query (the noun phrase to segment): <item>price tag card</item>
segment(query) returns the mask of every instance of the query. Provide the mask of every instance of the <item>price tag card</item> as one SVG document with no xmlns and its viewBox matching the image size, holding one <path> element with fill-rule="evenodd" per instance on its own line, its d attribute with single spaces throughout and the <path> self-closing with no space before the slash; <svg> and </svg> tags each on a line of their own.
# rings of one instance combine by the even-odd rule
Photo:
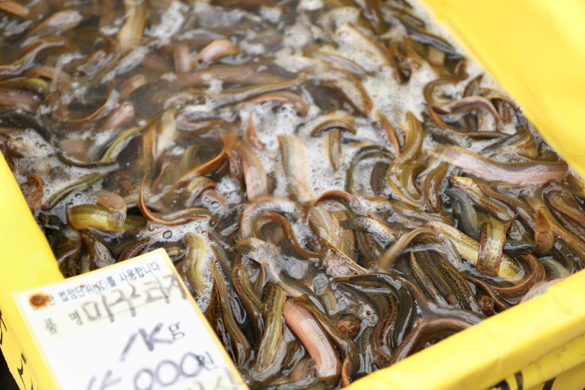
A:
<svg viewBox="0 0 585 390">
<path fill-rule="evenodd" d="M 182 390 L 243 389 L 247 388 L 219 341 L 177 274 L 165 251 L 161 249 L 97 271 L 68 279 L 60 283 L 14 294 L 15 298 L 53 375 L 57 387 L 66 390 L 133 390 L 178 389 Z"/>
</svg>

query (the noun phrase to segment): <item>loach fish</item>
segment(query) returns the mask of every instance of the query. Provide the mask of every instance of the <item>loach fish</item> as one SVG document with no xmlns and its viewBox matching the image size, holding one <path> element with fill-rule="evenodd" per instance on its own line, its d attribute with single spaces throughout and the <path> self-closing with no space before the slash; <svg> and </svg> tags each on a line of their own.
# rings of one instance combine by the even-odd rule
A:
<svg viewBox="0 0 585 390">
<path fill-rule="evenodd" d="M 294 1 L 232 0 L 67 2 L 50 0 L 39 2 L 0 1 L 0 149 L 54 253 L 61 271 L 68 278 L 164 247 L 250 389 L 327 389 L 344 387 L 366 375 L 404 359 L 434 343 L 543 292 L 550 285 L 583 268 L 585 261 L 585 185 L 536 133 L 518 105 L 445 36 L 438 36 L 423 8 L 409 0 Z"/>
</svg>

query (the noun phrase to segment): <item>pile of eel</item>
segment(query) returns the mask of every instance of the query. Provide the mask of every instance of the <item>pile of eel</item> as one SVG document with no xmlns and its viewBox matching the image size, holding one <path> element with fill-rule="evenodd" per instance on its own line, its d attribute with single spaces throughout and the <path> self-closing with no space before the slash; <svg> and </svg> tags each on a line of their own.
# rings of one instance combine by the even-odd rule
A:
<svg viewBox="0 0 585 390">
<path fill-rule="evenodd" d="M 527 299 L 582 268 L 585 257 L 585 183 L 543 142 L 518 105 L 431 24 L 422 9 L 403 0 L 124 0 L 32 1 L 0 3 L 0 148 L 66 276 L 78 275 L 163 247 L 250 387 L 323 388 L 344 386 Z"/>
</svg>

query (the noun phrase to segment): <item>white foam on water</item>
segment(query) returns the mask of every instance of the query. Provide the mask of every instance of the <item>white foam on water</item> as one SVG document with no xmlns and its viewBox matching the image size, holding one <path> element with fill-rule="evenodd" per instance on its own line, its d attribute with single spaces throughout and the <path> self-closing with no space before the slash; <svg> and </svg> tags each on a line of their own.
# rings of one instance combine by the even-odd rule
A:
<svg viewBox="0 0 585 390">
<path fill-rule="evenodd" d="M 334 29 L 344 24 L 348 24 L 353 25 L 357 24 L 361 14 L 361 12 L 358 8 L 352 7 L 340 7 L 331 10 L 324 14 L 318 19 L 317 24 L 325 29 L 333 28 Z"/>
<path fill-rule="evenodd" d="M 299 7 L 298 5 L 299 10 L 314 11 L 321 9 L 323 6 L 323 1 L 321 0 L 301 0 L 299 3 Z"/>
<path fill-rule="evenodd" d="M 70 184 L 94 172 L 101 172 L 105 173 L 114 170 L 110 167 L 96 168 L 90 169 L 66 165 L 58 159 L 54 147 L 47 142 L 35 131 L 31 129 L 27 129 L 17 135 L 13 135 L 13 142 L 26 150 L 27 159 L 18 159 L 15 161 L 16 165 L 21 172 L 33 172 L 43 179 L 43 201 L 45 201 L 54 194 L 58 193 Z M 84 188 L 76 189 L 63 198 L 60 204 L 70 206 L 96 202 L 93 195 L 100 188 L 102 179 Z"/>
<path fill-rule="evenodd" d="M 172 1 L 168 8 L 163 13 L 159 24 L 151 26 L 145 30 L 144 34 L 160 40 L 160 44 L 163 44 L 169 41 L 181 28 L 185 20 L 184 14 L 188 11 L 188 7 L 184 4 L 178 1 Z"/>
<path fill-rule="evenodd" d="M 311 27 L 306 23 L 298 19 L 297 23 L 286 28 L 284 34 L 282 42 L 284 46 L 296 49 L 300 49 L 304 47 L 309 45 L 313 40 Z"/>
<path fill-rule="evenodd" d="M 249 55 L 260 55 L 266 52 L 265 46 L 263 44 L 259 43 L 253 43 L 248 40 L 243 40 L 239 42 L 238 47 L 240 49 L 245 53 Z M 246 34 L 250 35 L 249 39 L 253 39 L 255 34 L 249 32 Z"/>
<path fill-rule="evenodd" d="M 297 279 L 301 279 L 305 275 L 307 270 L 309 267 L 309 263 L 306 261 L 298 259 L 293 257 L 287 256 L 280 256 L 279 260 L 281 264 L 280 265 L 292 278 Z"/>
<path fill-rule="evenodd" d="M 413 73 L 408 83 L 404 84 L 397 82 L 391 73 L 393 71 L 382 72 L 383 80 L 379 77 L 367 76 L 362 79 L 362 84 L 370 96 L 374 104 L 374 109 L 383 113 L 391 122 L 396 123 L 403 121 L 406 113 L 411 112 L 421 120 L 420 114 L 425 108 L 425 102 L 422 94 L 423 86 L 437 77 L 434 71 L 425 62 L 420 69 Z"/>
<path fill-rule="evenodd" d="M 239 205 L 243 201 L 241 194 L 242 189 L 238 182 L 234 179 L 227 176 L 223 176 L 217 183 L 217 189 L 222 195 L 228 204 L 228 205 L 235 206 Z"/>
<path fill-rule="evenodd" d="M 278 7 L 272 7 L 262 6 L 260 9 L 260 15 L 262 19 L 267 21 L 273 24 L 277 24 L 281 19 L 282 15 L 282 10 Z"/>
</svg>

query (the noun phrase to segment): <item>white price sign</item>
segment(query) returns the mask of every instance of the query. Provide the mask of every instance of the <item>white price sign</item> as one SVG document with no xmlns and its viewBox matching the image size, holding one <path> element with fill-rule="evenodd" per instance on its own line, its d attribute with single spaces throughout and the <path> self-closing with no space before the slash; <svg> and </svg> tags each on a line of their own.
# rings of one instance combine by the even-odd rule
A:
<svg viewBox="0 0 585 390">
<path fill-rule="evenodd" d="M 179 279 L 165 251 L 161 249 L 122 263 L 52 285 L 14 294 L 16 299 L 34 335 L 58 386 L 65 390 L 144 390 L 166 389 L 196 390 L 219 389 L 226 390 L 247 388 L 203 316 Z"/>
</svg>

